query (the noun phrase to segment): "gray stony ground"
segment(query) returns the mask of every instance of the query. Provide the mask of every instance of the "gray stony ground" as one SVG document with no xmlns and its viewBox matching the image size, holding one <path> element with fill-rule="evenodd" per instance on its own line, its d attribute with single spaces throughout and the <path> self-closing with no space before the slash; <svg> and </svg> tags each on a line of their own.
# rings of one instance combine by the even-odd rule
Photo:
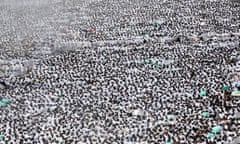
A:
<svg viewBox="0 0 240 144">
<path fill-rule="evenodd" d="M 73 144 L 102 144 L 166 144 L 210 144 L 235 143 L 240 135 L 240 122 L 239 117 L 240 107 L 240 99 L 231 95 L 231 91 L 237 91 L 236 85 L 240 79 L 238 70 L 240 66 L 237 61 L 239 61 L 239 2 L 228 0 L 209 1 L 185 0 L 172 1 L 166 0 L 88 0 L 73 0 L 66 2 L 54 0 L 50 3 L 45 0 L 37 3 L 22 0 L 26 3 L 14 3 L 14 0 L 0 2 L 0 20 L 4 21 L 0 24 L 1 75 L 2 81 L 6 82 L 9 87 L 2 85 L 0 92 L 0 100 L 6 99 L 10 101 L 6 106 L 0 106 L 0 143 L 10 143 L 14 144 L 27 143 L 35 143 L 52 144 L 56 143 Z M 213 133 L 213 128 L 220 129 L 220 132 Z M 201 96 L 201 91 L 206 91 L 206 96 Z M 229 90 L 221 90 L 227 86 L 231 86 Z"/>
</svg>

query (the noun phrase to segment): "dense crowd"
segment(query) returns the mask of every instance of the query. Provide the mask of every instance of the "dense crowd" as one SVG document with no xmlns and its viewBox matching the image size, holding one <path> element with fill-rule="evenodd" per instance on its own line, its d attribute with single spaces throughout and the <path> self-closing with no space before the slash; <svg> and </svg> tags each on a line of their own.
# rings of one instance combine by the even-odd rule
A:
<svg viewBox="0 0 240 144">
<path fill-rule="evenodd" d="M 240 144 L 240 98 L 237 94 L 240 90 L 239 77 L 240 72 L 239 27 L 238 2 L 225 0 L 215 1 L 204 1 L 126 0 L 107 0 L 103 1 L 99 0 L 84 1 L 72 0 L 64 3 L 59 1 L 56 5 L 56 11 L 52 9 L 39 14 L 44 16 L 45 25 L 39 26 L 39 33 L 42 29 L 46 34 L 38 33 L 28 38 L 26 44 L 18 44 L 21 49 L 12 56 L 11 47 L 15 41 L 6 43 L 2 39 L 0 47 L 10 51 L 8 57 L 12 62 L 1 62 L 10 67 L 1 77 L 0 90 L 0 143 L 35 143 L 98 144 L 103 143 L 116 144 L 120 143 L 129 144 Z M 20 58 L 23 48 L 33 49 L 28 54 L 24 53 L 24 58 Z M 32 23 L 31 28 L 35 28 L 36 24 Z M 34 7 L 41 12 L 42 8 Z M 13 74 L 8 72 L 14 70 Z"/>
</svg>

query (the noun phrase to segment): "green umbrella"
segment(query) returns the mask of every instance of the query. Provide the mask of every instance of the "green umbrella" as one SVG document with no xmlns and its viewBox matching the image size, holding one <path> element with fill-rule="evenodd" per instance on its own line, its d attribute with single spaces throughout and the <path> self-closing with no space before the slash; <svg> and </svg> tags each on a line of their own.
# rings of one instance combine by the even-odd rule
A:
<svg viewBox="0 0 240 144">
<path fill-rule="evenodd" d="M 4 138 L 4 136 L 0 134 L 0 140 L 1 142 Z"/>
<path fill-rule="evenodd" d="M 62 92 L 60 95 L 60 97 L 64 97 L 65 96 Z"/>
<path fill-rule="evenodd" d="M 153 67 L 154 65 L 154 63 L 149 64 Z"/>
<path fill-rule="evenodd" d="M 154 66 L 158 66 L 158 62 L 156 62 L 155 61 Z"/>
<path fill-rule="evenodd" d="M 222 131 L 222 127 L 221 126 L 217 126 L 212 128 L 212 133 L 220 133 Z"/>
<path fill-rule="evenodd" d="M 153 67 L 157 67 L 158 65 L 156 62 L 150 65 Z"/>
<path fill-rule="evenodd" d="M 222 89 L 222 91 L 227 91 L 231 89 L 231 86 L 224 86 Z"/>
<path fill-rule="evenodd" d="M 152 65 L 154 64 L 154 61 L 150 60 L 149 59 L 149 64 Z"/>
<path fill-rule="evenodd" d="M 208 112 L 202 112 L 202 114 L 201 115 L 205 117 L 209 117 L 210 115 L 210 113 Z"/>
<path fill-rule="evenodd" d="M 1 102 L 8 104 L 10 103 L 10 100 L 6 99 L 3 99 Z"/>
<path fill-rule="evenodd" d="M 163 67 L 163 64 L 160 63 L 156 66 L 160 67 Z"/>
<path fill-rule="evenodd" d="M 0 103 L 0 107 L 6 107 L 7 105 L 7 103 L 1 102 Z"/>
<path fill-rule="evenodd" d="M 234 55 L 233 55 L 229 58 L 232 60 L 238 58 Z"/>
<path fill-rule="evenodd" d="M 214 133 L 208 133 L 207 136 L 209 138 L 215 138 L 216 136 L 216 134 Z"/>
<path fill-rule="evenodd" d="M 146 59 L 145 61 L 144 59 L 143 64 L 147 64 Z"/>
<path fill-rule="evenodd" d="M 165 67 L 169 67 L 169 64 L 164 63 L 163 66 Z"/>
<path fill-rule="evenodd" d="M 202 97 L 207 95 L 207 91 L 204 90 L 200 92 L 200 96 L 202 96 Z"/>
<path fill-rule="evenodd" d="M 158 25 L 158 22 L 154 21 L 156 22 L 153 23 L 154 27 L 158 27 L 159 23 Z"/>
<path fill-rule="evenodd" d="M 62 144 L 62 140 L 63 142 L 62 138 L 60 138 L 59 137 L 58 144 Z"/>
<path fill-rule="evenodd" d="M 176 69 L 172 69 L 172 72 L 175 73 L 176 73 L 177 70 Z"/>
</svg>

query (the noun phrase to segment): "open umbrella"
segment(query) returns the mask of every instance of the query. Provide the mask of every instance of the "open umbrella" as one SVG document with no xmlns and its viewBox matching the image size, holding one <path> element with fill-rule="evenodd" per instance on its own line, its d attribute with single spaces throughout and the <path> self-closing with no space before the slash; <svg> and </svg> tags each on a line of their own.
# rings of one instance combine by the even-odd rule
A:
<svg viewBox="0 0 240 144">
<path fill-rule="evenodd" d="M 1 102 L 8 104 L 10 103 L 10 100 L 6 99 L 2 99 Z"/>
<path fill-rule="evenodd" d="M 222 91 L 227 91 L 231 89 L 231 86 L 224 86 L 222 89 Z"/>
<path fill-rule="evenodd" d="M 200 92 L 200 96 L 202 96 L 202 97 L 207 95 L 207 91 L 203 90 Z"/>
<path fill-rule="evenodd" d="M 0 82 L 0 85 L 1 89 L 9 88 L 10 87 L 5 81 L 1 81 L 3 82 Z"/>
<path fill-rule="evenodd" d="M 6 107 L 9 103 L 10 101 L 8 99 L 4 99 L 0 101 L 0 107 Z"/>
<path fill-rule="evenodd" d="M 238 96 L 239 98 L 240 94 L 240 91 L 234 91 L 230 94 L 233 96 Z"/>
<path fill-rule="evenodd" d="M 171 124 L 175 124 L 177 120 L 177 116 L 175 115 L 167 115 L 168 122 Z"/>
<path fill-rule="evenodd" d="M 158 27 L 159 23 L 156 21 L 153 23 L 154 27 Z"/>
<path fill-rule="evenodd" d="M 140 109 L 135 109 L 134 111 L 133 109 L 132 115 L 136 116 L 140 116 L 144 115 L 144 111 Z"/>
<path fill-rule="evenodd" d="M 1 135 L 0 133 L 0 140 L 1 142 L 4 138 L 4 135 Z"/>
<path fill-rule="evenodd" d="M 58 96 L 63 97 L 65 96 L 64 93 L 62 93 Z"/>
<path fill-rule="evenodd" d="M 212 133 L 208 133 L 207 136 L 209 138 L 215 138 L 216 136 L 216 134 Z"/>
<path fill-rule="evenodd" d="M 231 54 L 230 59 L 233 60 L 237 59 L 237 56 L 236 55 L 232 55 Z"/>
<path fill-rule="evenodd" d="M 64 139 L 60 138 L 58 140 L 58 144 L 62 144 L 63 140 Z"/>
<path fill-rule="evenodd" d="M 144 59 L 143 64 L 147 64 L 147 61 L 145 60 Z"/>
<path fill-rule="evenodd" d="M 236 88 L 240 89 L 240 83 L 237 83 L 236 86 Z"/>
<path fill-rule="evenodd" d="M 234 139 L 230 144 L 240 144 L 240 137 L 238 137 Z"/>
<path fill-rule="evenodd" d="M 240 112 L 236 112 L 238 113 L 235 113 L 234 118 L 239 119 L 240 119 Z"/>
<path fill-rule="evenodd" d="M 209 117 L 210 115 L 210 113 L 208 112 L 202 112 L 201 116 L 202 115 L 204 117 Z"/>
<path fill-rule="evenodd" d="M 0 103 L 0 107 L 6 107 L 7 105 L 7 103 L 1 102 Z"/>
<path fill-rule="evenodd" d="M 212 128 L 212 133 L 216 133 L 214 134 L 219 133 L 222 131 L 222 126 L 217 126 Z"/>
</svg>

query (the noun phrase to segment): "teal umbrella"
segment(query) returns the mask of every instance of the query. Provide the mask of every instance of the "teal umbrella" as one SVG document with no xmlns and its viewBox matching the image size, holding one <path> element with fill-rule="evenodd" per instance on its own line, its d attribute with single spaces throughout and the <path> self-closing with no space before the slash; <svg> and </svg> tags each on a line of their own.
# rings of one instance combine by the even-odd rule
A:
<svg viewBox="0 0 240 144">
<path fill-rule="evenodd" d="M 62 97 L 66 96 L 62 93 L 58 96 Z"/>
<path fill-rule="evenodd" d="M 163 67 L 163 64 L 160 63 L 156 66 L 160 67 Z"/>
<path fill-rule="evenodd" d="M 0 140 L 1 142 L 4 138 L 4 136 L 0 134 Z"/>
<path fill-rule="evenodd" d="M 168 122 L 168 119 L 164 119 L 164 122 Z"/>
<path fill-rule="evenodd" d="M 178 70 L 174 69 L 172 71 L 173 73 L 177 73 L 175 72 Z"/>
<path fill-rule="evenodd" d="M 8 104 L 10 103 L 10 100 L 6 99 L 3 99 L 1 102 Z"/>
<path fill-rule="evenodd" d="M 231 55 L 230 59 L 233 60 L 237 58 L 235 55 Z"/>
<path fill-rule="evenodd" d="M 215 138 L 216 136 L 216 134 L 214 133 L 208 133 L 207 136 L 209 138 Z"/>
<path fill-rule="evenodd" d="M 149 64 L 152 65 L 154 64 L 154 61 L 150 60 L 149 59 Z"/>
<path fill-rule="evenodd" d="M 149 64 L 152 66 L 156 65 L 152 62 L 152 63 Z"/>
<path fill-rule="evenodd" d="M 231 88 L 231 86 L 224 86 L 222 89 L 222 91 L 229 91 Z"/>
<path fill-rule="evenodd" d="M 154 66 L 158 66 L 158 62 L 156 62 L 152 65 Z"/>
<path fill-rule="evenodd" d="M 153 22 L 154 27 L 158 27 L 159 23 L 155 21 L 154 24 Z"/>
<path fill-rule="evenodd" d="M 201 115 L 205 117 L 209 117 L 210 115 L 210 113 L 208 112 L 202 112 L 202 114 Z"/>
<path fill-rule="evenodd" d="M 217 126 L 212 128 L 212 133 L 220 133 L 222 130 L 222 126 Z"/>
<path fill-rule="evenodd" d="M 164 144 L 174 144 L 171 142 L 167 142 Z"/>
<path fill-rule="evenodd" d="M 240 89 L 240 83 L 237 83 L 236 86 L 236 88 Z"/>
<path fill-rule="evenodd" d="M 170 65 L 166 63 L 162 64 L 165 66 L 169 66 Z"/>
<path fill-rule="evenodd" d="M 143 64 L 147 64 L 146 59 L 145 61 L 144 59 Z"/>
<path fill-rule="evenodd" d="M 202 96 L 202 97 L 207 95 L 207 91 L 203 90 L 200 92 L 200 96 Z"/>
<path fill-rule="evenodd" d="M 58 144 L 62 144 L 63 141 L 62 138 L 59 138 L 58 140 Z"/>
<path fill-rule="evenodd" d="M 158 65 L 158 63 L 156 62 L 154 63 L 152 63 L 151 66 L 153 67 L 157 67 Z"/>
<path fill-rule="evenodd" d="M 7 103 L 1 102 L 0 103 L 0 107 L 6 107 L 7 105 Z"/>
</svg>

